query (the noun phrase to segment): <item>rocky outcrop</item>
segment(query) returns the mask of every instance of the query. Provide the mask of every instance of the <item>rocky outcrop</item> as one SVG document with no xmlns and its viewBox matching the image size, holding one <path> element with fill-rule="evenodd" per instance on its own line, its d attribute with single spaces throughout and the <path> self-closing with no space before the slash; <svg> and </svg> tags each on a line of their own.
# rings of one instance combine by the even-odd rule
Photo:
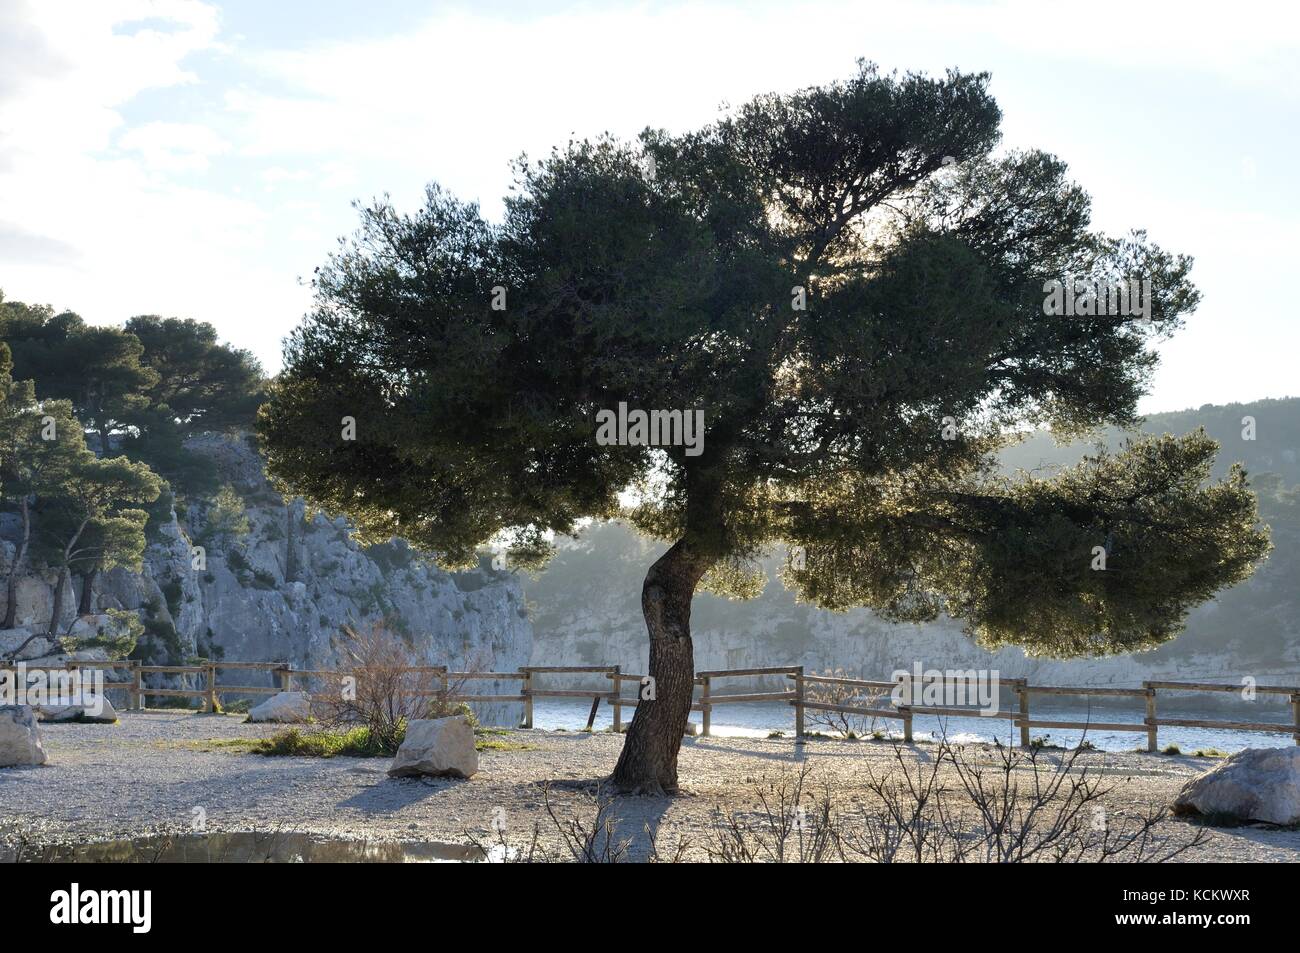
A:
<svg viewBox="0 0 1300 953">
<path fill-rule="evenodd" d="M 422 662 L 460 669 L 510 670 L 530 662 L 532 629 L 517 576 L 487 567 L 450 574 L 397 540 L 377 547 L 361 547 L 344 519 L 306 511 L 302 501 L 284 501 L 267 482 L 258 454 L 245 438 L 206 434 L 186 444 L 209 461 L 220 479 L 242 500 L 247 530 L 224 534 L 214 532 L 212 501 L 198 501 L 152 530 L 142 573 L 114 570 L 97 577 L 91 599 L 97 615 L 79 621 L 72 615 L 81 593 L 79 577 L 60 624 L 83 636 L 114 636 L 108 610 L 125 610 L 138 616 L 146 628 L 139 651 L 152 662 L 173 664 L 197 657 L 229 661 L 284 661 L 298 669 L 328 669 L 336 664 L 342 626 L 365 627 L 382 622 L 402 636 Z M 54 575 L 36 573 L 21 579 L 17 616 L 25 628 L 0 632 L 0 653 L 48 626 Z M 517 724 L 523 709 L 519 703 L 475 706 L 477 716 L 488 724 Z M 508 694 L 518 686 L 482 681 L 473 684 L 482 694 Z M 39 638 L 23 653 L 34 660 L 49 656 L 55 647 Z M 248 672 L 252 684 L 272 686 L 271 676 Z"/>
<path fill-rule="evenodd" d="M 1176 797 L 1173 806 L 1174 814 L 1193 814 L 1283 825 L 1300 824 L 1300 748 L 1246 749 L 1232 756 L 1212 770 L 1188 782 Z"/>
<path fill-rule="evenodd" d="M 408 724 L 405 737 L 388 772 L 390 777 L 433 776 L 448 776 L 468 779 L 478 772 L 479 764 L 473 729 L 463 716 L 451 716 L 446 718 L 413 720 Z"/>
<path fill-rule="evenodd" d="M 46 756 L 34 710 L 29 706 L 0 706 L 0 767 L 39 765 L 46 763 Z"/>
<path fill-rule="evenodd" d="M 305 692 L 280 692 L 250 710 L 248 714 L 248 722 L 305 723 L 311 718 L 310 696 Z"/>
</svg>

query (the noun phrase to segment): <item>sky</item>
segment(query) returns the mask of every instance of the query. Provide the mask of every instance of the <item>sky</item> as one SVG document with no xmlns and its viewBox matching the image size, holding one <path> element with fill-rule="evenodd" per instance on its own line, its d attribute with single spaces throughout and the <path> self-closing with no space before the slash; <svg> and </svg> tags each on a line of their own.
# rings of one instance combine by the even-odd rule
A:
<svg viewBox="0 0 1300 953">
<path fill-rule="evenodd" d="M 1071 6 L 1020 0 L 973 2 L 567 3 L 296 0 L 0 0 L 0 287 L 7 298 L 74 310 L 93 323 L 117 323 L 144 312 L 210 321 L 230 343 L 253 351 L 271 372 L 279 367 L 280 341 L 310 305 L 309 275 L 358 221 L 350 202 L 389 193 L 399 208 L 414 209 L 433 180 L 499 218 L 513 158 L 604 131 L 630 138 L 647 125 L 681 132 L 711 122 L 725 104 L 850 76 L 860 56 L 897 71 L 987 70 L 1004 117 L 1002 148 L 1041 148 L 1062 157 L 1094 200 L 1094 226 L 1117 235 L 1139 226 L 1167 250 L 1192 254 L 1204 303 L 1166 344 L 1143 413 L 1296 394 L 1300 343 L 1294 287 L 1298 203 L 1292 158 L 1300 149 L 1300 17 L 1296 5 L 1094 2 Z"/>
</svg>

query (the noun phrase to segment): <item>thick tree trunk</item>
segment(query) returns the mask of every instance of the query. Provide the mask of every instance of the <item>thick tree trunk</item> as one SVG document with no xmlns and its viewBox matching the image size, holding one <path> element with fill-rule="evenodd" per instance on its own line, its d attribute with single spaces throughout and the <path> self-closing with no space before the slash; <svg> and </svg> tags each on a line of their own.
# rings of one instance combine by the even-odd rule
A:
<svg viewBox="0 0 1300 953">
<path fill-rule="evenodd" d="M 52 638 L 57 637 L 60 616 L 69 573 L 66 567 L 60 569 L 53 597 L 52 611 L 48 634 Z"/>
<path fill-rule="evenodd" d="M 18 578 L 25 560 L 30 538 L 30 514 L 28 498 L 24 496 L 20 503 L 20 511 L 22 526 L 22 533 L 8 575 L 6 585 L 7 601 L 4 619 L 0 624 L 0 628 L 7 629 L 14 628 L 16 623 L 17 589 Z"/>
<path fill-rule="evenodd" d="M 78 607 L 78 616 L 84 616 L 91 614 L 93 599 L 93 586 L 99 571 L 98 567 L 93 567 L 83 575 L 82 580 L 83 584 Z"/>
<path fill-rule="evenodd" d="M 693 700 L 694 666 L 689 617 L 694 591 L 710 562 L 681 540 L 650 567 L 643 585 L 642 606 L 650 640 L 649 674 L 653 680 L 654 698 L 639 702 L 611 781 L 619 790 L 651 794 L 674 793 L 677 789 L 677 758 Z"/>
<path fill-rule="evenodd" d="M 63 551 L 63 559 L 54 593 L 51 620 L 49 628 L 49 636 L 53 639 L 57 639 L 59 618 L 61 613 L 63 599 L 70 579 L 71 570 L 69 568 L 74 562 L 74 557 L 79 552 L 76 548 L 81 536 L 89 522 L 89 517 L 85 517 L 80 523 L 75 533 L 68 542 Z"/>
</svg>

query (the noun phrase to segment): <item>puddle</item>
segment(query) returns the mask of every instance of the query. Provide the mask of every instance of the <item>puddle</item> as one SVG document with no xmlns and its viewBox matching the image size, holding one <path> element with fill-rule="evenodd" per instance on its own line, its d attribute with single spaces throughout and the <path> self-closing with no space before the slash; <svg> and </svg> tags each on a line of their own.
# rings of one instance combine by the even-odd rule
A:
<svg viewBox="0 0 1300 953">
<path fill-rule="evenodd" d="M 204 834 L 161 835 L 120 840 L 23 848 L 17 858 L 12 851 L 0 852 L 0 859 L 10 862 L 115 863 L 439 863 L 476 862 L 484 859 L 483 852 L 471 845 L 431 841 L 370 841 L 345 839 L 305 833 L 215 832 Z"/>
</svg>

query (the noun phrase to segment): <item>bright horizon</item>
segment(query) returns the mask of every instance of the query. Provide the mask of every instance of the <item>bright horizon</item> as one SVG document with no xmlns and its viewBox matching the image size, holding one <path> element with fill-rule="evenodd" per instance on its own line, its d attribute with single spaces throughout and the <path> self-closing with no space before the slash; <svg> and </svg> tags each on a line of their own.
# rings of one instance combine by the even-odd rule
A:
<svg viewBox="0 0 1300 953">
<path fill-rule="evenodd" d="M 278 371 L 280 342 L 311 302 L 305 279 L 357 220 L 349 203 L 389 192 L 400 210 L 412 210 L 433 180 L 499 219 L 513 157 L 608 131 L 629 139 L 646 125 L 681 131 L 712 121 L 720 104 L 850 76 L 860 56 L 888 71 L 988 70 L 1004 119 L 1002 148 L 1038 147 L 1061 156 L 1094 199 L 1094 226 L 1116 235 L 1138 226 L 1168 250 L 1192 254 L 1203 304 L 1162 352 L 1144 414 L 1294 395 L 1300 334 L 1291 318 L 1290 256 L 1295 243 L 1297 200 L 1289 161 L 1297 146 L 1297 16 L 1242 3 L 1222 12 L 1194 5 L 1093 4 L 1086 23 L 1066 11 L 1026 2 L 893 4 L 821 2 L 801 6 L 704 4 L 526 4 L 283 3 L 118 0 L 19 2 L 0 9 L 0 286 L 6 297 L 76 311 L 93 323 L 117 323 L 144 312 L 210 321 L 228 342 L 256 353 L 270 372 Z"/>
</svg>

